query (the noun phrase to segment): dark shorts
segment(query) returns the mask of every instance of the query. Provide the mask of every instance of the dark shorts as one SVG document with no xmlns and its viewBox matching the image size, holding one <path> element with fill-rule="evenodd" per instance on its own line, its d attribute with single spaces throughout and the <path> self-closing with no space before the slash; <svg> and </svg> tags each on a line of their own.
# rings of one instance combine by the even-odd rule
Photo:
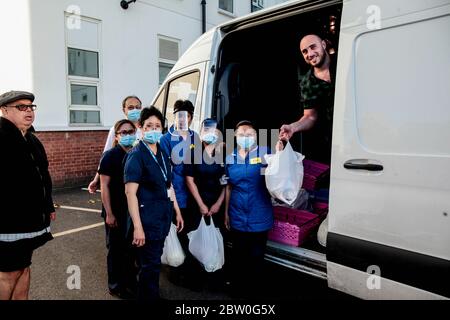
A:
<svg viewBox="0 0 450 320">
<path fill-rule="evenodd" d="M 19 247 L 5 242 L 0 243 L 0 272 L 10 272 L 17 271 L 21 270 L 30 266 L 33 252 L 33 250 L 31 249 Z"/>
</svg>

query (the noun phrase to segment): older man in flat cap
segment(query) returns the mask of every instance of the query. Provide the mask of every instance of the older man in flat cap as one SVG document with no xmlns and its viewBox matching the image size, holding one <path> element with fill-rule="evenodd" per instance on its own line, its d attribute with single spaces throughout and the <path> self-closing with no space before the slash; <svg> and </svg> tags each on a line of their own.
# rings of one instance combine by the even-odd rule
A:
<svg viewBox="0 0 450 320">
<path fill-rule="evenodd" d="M 48 161 L 43 145 L 32 132 L 32 124 L 35 118 L 36 105 L 33 104 L 34 94 L 22 91 L 10 91 L 0 95 L 0 107 L 1 111 L 0 124 L 0 263 L 0 300 L 27 300 L 30 283 L 30 268 L 33 251 L 53 238 L 50 232 L 50 220 L 55 220 L 55 210 L 51 194 L 52 190 L 52 184 L 48 169 Z"/>
</svg>

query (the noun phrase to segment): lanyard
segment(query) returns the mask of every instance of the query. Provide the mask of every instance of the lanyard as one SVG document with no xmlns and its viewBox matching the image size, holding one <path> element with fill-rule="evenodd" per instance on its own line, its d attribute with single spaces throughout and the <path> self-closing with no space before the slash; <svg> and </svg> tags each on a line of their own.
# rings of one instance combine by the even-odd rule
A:
<svg viewBox="0 0 450 320">
<path fill-rule="evenodd" d="M 164 157 L 162 154 L 161 156 L 164 168 L 164 170 L 161 166 L 153 152 L 148 145 L 144 142 L 143 143 L 147 148 L 152 156 L 156 163 L 159 167 L 166 183 L 168 181 L 167 174 L 167 168 L 165 162 Z"/>
</svg>

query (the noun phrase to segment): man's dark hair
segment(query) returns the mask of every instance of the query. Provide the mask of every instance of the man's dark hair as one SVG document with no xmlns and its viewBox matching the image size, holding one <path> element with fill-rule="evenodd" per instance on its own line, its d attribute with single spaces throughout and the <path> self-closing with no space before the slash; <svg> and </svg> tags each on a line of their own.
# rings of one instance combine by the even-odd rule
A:
<svg viewBox="0 0 450 320">
<path fill-rule="evenodd" d="M 164 126 L 164 118 L 162 114 L 159 109 L 158 110 L 155 106 L 151 106 L 149 107 L 143 108 L 140 115 L 139 123 L 142 128 L 143 126 L 145 121 L 152 116 L 154 116 L 158 118 L 160 121 L 163 128 Z"/>
<path fill-rule="evenodd" d="M 140 99 L 136 96 L 135 95 L 131 95 L 126 97 L 125 97 L 122 102 L 122 108 L 125 109 L 125 105 L 127 100 L 133 98 L 138 100 L 141 105 L 142 105 L 142 103 Z"/>
</svg>

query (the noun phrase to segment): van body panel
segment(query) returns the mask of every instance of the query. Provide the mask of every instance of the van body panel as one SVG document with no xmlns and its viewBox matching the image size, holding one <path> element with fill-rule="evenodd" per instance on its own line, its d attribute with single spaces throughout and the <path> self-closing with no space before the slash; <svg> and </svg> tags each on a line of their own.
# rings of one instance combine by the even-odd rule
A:
<svg viewBox="0 0 450 320">
<path fill-rule="evenodd" d="M 344 2 L 336 83 L 330 192 L 329 232 L 350 237 L 443 259 L 442 283 L 450 282 L 450 174 L 450 125 L 450 112 L 448 106 L 450 99 L 450 61 L 447 54 L 450 49 L 450 38 L 442 36 L 450 27 L 450 1 L 402 1 L 391 5 L 386 1 Z M 348 26 L 358 13 L 373 4 L 381 6 L 381 29 L 371 30 L 361 23 Z M 382 165 L 382 171 L 347 170 L 343 165 L 349 161 Z M 332 265 L 328 263 L 328 280 L 331 287 L 339 287 L 337 278 L 349 280 L 353 275 L 338 275 L 343 269 L 330 269 Z M 361 297 L 377 297 L 357 289 L 358 282 L 347 283 L 346 291 Z M 397 290 L 390 290 L 387 296 L 406 297 L 407 286 Z M 420 271 L 434 273 L 434 268 L 432 264 Z M 333 237 L 329 237 L 328 254 L 333 246 Z M 367 266 L 376 265 L 378 261 L 366 261 Z M 393 263 L 403 263 L 400 258 L 393 257 Z M 415 264 L 407 264 L 404 268 L 413 269 Z M 436 56 L 429 60 L 429 52 L 434 52 Z M 381 276 L 390 272 L 381 268 Z M 396 283 L 392 281 L 389 288 L 395 287 Z M 418 68 L 422 62 L 425 67 Z"/>
<path fill-rule="evenodd" d="M 423 290 L 397 282 L 381 277 L 377 278 L 377 276 L 338 264 L 331 262 L 327 262 L 327 271 L 329 287 L 358 297 L 363 299 L 380 300 L 448 300 L 446 297 Z"/>
</svg>

